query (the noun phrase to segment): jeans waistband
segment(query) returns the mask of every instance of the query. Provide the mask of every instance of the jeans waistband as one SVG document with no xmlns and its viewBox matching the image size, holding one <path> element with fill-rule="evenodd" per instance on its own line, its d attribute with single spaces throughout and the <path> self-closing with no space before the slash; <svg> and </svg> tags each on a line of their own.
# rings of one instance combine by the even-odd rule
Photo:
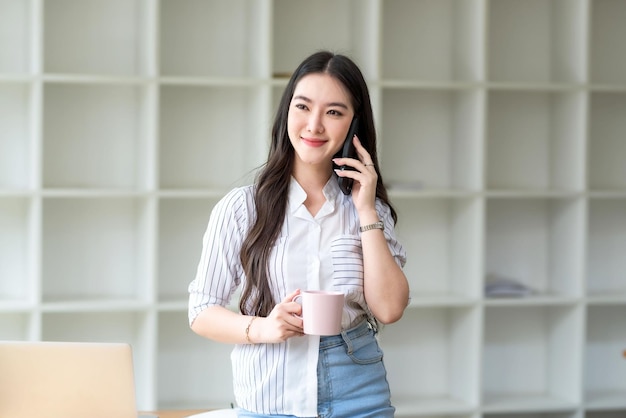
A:
<svg viewBox="0 0 626 418">
<path fill-rule="evenodd" d="M 350 341 L 372 332 L 372 328 L 369 322 L 365 319 L 354 327 L 347 330 L 343 330 L 340 334 L 336 335 L 328 336 L 321 336 L 320 339 L 319 349 L 321 350 L 330 348 L 339 345 L 346 344 L 350 345 Z"/>
</svg>

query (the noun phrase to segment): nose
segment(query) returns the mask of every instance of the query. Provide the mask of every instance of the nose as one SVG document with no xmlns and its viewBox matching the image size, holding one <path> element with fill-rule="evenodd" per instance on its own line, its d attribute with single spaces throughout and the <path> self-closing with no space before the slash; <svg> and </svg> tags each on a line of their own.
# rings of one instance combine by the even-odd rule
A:
<svg viewBox="0 0 626 418">
<path fill-rule="evenodd" d="M 307 122 L 307 131 L 313 133 L 320 133 L 324 132 L 324 128 L 322 123 L 321 116 L 316 114 L 312 111 Z"/>
</svg>

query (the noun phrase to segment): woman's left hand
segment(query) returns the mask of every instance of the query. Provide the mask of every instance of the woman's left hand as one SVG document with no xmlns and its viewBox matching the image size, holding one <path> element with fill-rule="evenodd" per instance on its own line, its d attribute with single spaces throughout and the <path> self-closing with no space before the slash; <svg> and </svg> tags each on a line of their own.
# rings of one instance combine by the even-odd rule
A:
<svg viewBox="0 0 626 418">
<path fill-rule="evenodd" d="M 375 209 L 376 186 L 377 186 L 378 175 L 369 153 L 363 146 L 356 135 L 353 140 L 358 157 L 358 159 L 350 158 L 337 158 L 333 160 L 338 166 L 345 165 L 355 168 L 356 171 L 350 170 L 336 170 L 337 176 L 352 178 L 354 182 L 352 189 L 352 198 L 356 208 L 359 213 L 366 211 Z"/>
</svg>

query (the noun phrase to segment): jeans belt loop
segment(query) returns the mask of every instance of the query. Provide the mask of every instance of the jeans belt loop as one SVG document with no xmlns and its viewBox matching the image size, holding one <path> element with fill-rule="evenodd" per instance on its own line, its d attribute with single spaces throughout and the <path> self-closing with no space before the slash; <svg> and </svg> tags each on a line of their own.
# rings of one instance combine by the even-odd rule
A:
<svg viewBox="0 0 626 418">
<path fill-rule="evenodd" d="M 347 352 L 348 354 L 352 354 L 353 352 L 353 346 L 351 341 L 348 335 L 346 330 L 342 330 L 341 333 L 342 337 L 346 344 L 347 348 Z"/>
</svg>

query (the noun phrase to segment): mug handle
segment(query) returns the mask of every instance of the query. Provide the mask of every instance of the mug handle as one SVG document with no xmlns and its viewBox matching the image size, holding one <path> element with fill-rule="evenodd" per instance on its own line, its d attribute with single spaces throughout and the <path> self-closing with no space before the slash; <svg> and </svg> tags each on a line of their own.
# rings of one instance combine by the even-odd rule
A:
<svg viewBox="0 0 626 418">
<path fill-rule="evenodd" d="M 302 305 L 301 302 L 298 302 L 298 299 L 302 299 L 302 295 L 301 294 L 297 294 L 299 295 L 294 296 L 291 301 L 293 302 L 300 303 L 298 304 Z M 292 315 L 301 319 L 303 319 L 303 317 L 294 313 Z"/>
</svg>

